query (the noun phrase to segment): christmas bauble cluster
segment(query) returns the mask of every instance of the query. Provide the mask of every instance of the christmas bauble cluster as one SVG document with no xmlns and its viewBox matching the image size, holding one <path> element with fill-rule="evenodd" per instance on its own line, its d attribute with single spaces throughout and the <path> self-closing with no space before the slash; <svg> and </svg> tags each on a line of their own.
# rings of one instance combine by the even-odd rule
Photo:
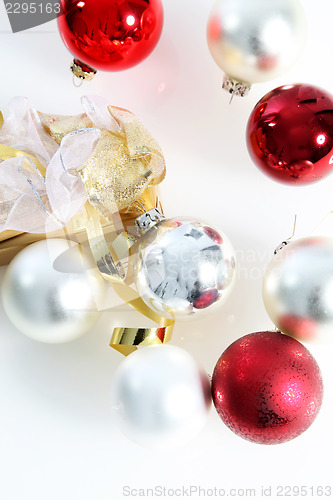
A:
<svg viewBox="0 0 333 500">
<path fill-rule="evenodd" d="M 333 313 L 333 238 L 310 237 L 288 243 L 276 252 L 266 271 L 263 283 L 263 299 L 268 314 L 276 327 L 276 331 L 262 331 L 245 335 L 234 341 L 222 354 L 216 364 L 211 381 L 190 355 L 178 347 L 167 345 L 143 347 L 128 356 L 115 373 L 112 383 L 111 396 L 114 417 L 123 433 L 141 446 L 164 449 L 184 444 L 201 430 L 206 421 L 212 400 L 221 419 L 234 433 L 251 442 L 262 444 L 279 444 L 295 438 L 308 429 L 320 411 L 323 395 L 323 382 L 319 367 L 312 355 L 300 341 L 316 340 L 325 342 L 332 339 Z M 169 219 L 162 217 L 136 238 L 133 278 L 138 294 L 136 299 L 152 312 L 152 316 L 170 320 L 196 316 L 226 301 L 235 280 L 235 253 L 226 235 L 207 223 L 197 219 L 180 217 Z M 32 339 L 50 344 L 75 340 L 94 326 L 98 320 L 107 286 L 91 258 L 77 243 L 55 238 L 32 244 L 19 253 L 9 265 L 3 280 L 2 299 L 5 312 L 16 328 Z M 333 165 L 333 97 L 328 92 L 313 85 L 299 83 L 279 87 L 266 94 L 255 106 L 248 120 L 246 136 L 249 153 L 255 164 L 272 179 L 291 184 L 305 184 L 319 180 L 331 172 Z M 207 40 L 213 58 L 226 74 L 223 87 L 232 94 L 245 95 L 253 83 L 271 80 L 287 71 L 300 55 L 305 41 L 305 15 L 299 0 L 217 0 L 208 21 Z M 90 78 L 98 69 L 112 71 L 128 69 L 145 59 L 155 47 L 161 35 L 163 23 L 163 8 L 160 0 L 62 0 L 58 25 L 62 39 L 74 57 L 73 73 L 80 78 Z"/>
<path fill-rule="evenodd" d="M 106 284 L 93 261 L 80 246 L 73 242 L 60 239 L 48 239 L 30 245 L 19 253 L 11 262 L 7 269 L 3 284 L 2 294 L 5 311 L 15 326 L 28 336 L 42 342 L 53 343 L 69 341 L 87 332 L 99 318 L 98 309 L 103 309 L 103 294 L 106 288 Z M 226 235 L 204 222 L 196 219 L 177 218 L 163 220 L 149 229 L 140 240 L 134 268 L 134 277 L 140 296 L 152 310 L 160 314 L 174 318 L 192 316 L 225 301 L 231 291 L 235 276 L 235 257 L 233 249 Z"/>
<path fill-rule="evenodd" d="M 232 343 L 219 358 L 212 377 L 212 395 L 214 404 L 221 419 L 230 429 L 243 438 L 259 444 L 279 444 L 297 437 L 310 427 L 320 410 L 323 394 L 323 384 L 320 369 L 310 352 L 298 341 L 282 333 L 265 331 L 246 335 Z M 145 447 L 163 449 L 181 445 L 197 434 L 206 421 L 211 399 L 208 379 L 188 354 L 180 348 L 168 346 L 146 348 L 129 356 L 117 370 L 112 383 L 112 403 L 116 421 L 125 435 Z"/>
<path fill-rule="evenodd" d="M 259 332 L 242 337 L 229 346 L 217 362 L 212 379 L 212 395 L 214 404 L 223 422 L 238 435 L 253 442 L 264 444 L 277 444 L 297 437 L 311 425 L 321 406 L 323 391 L 322 379 L 318 365 L 307 349 L 297 340 L 278 332 Z M 4 309 L 15 326 L 32 339 L 52 343 L 74 340 L 94 325 L 99 316 L 98 308 L 107 287 L 87 254 L 74 243 L 60 239 L 49 239 L 28 246 L 13 259 L 5 274 L 2 293 Z M 210 406 L 211 394 L 208 378 L 189 354 L 177 347 L 163 345 L 144 348 L 132 354 L 121 364 L 112 381 L 112 405 L 116 421 L 124 434 L 134 441 L 146 447 L 162 449 L 178 446 L 192 438 L 201 430 L 207 419 Z M 146 232 L 139 246 L 137 272 L 145 284 L 146 302 L 158 301 L 163 312 L 181 315 L 208 307 L 218 300 L 217 292 L 230 288 L 234 271 L 234 258 L 231 246 L 225 235 L 203 222 L 180 218 L 160 221 Z M 312 257 L 312 266 L 320 277 L 324 300 L 325 265 L 331 267 L 332 242 L 324 240 L 305 245 L 303 241 L 294 249 L 296 268 L 300 272 Z M 298 298 L 297 289 L 286 294 L 286 302 L 296 315 Z M 283 262 L 278 276 L 288 281 L 291 271 Z M 274 264 L 268 271 L 268 280 L 274 280 Z M 173 278 L 168 261 L 175 264 L 177 272 Z M 192 261 L 196 263 L 191 276 L 186 274 Z M 304 295 L 312 293 L 302 284 Z M 287 324 L 298 324 L 287 317 Z M 318 273 L 319 268 L 316 259 L 321 262 L 322 270 Z M 167 285 L 160 286 L 161 276 Z M 210 290 L 216 290 L 213 301 Z M 172 285 L 168 289 L 168 275 Z M 309 278 L 309 286 L 313 285 L 313 280 Z"/>
<path fill-rule="evenodd" d="M 48 343 L 59 343 L 73 341 L 93 327 L 99 318 L 107 286 L 88 253 L 78 243 L 56 238 L 43 240 L 30 245 L 16 255 L 7 268 L 3 281 L 2 300 L 5 312 L 16 328 L 33 340 Z M 177 347 L 164 345 L 147 347 L 132 354 L 122 364 L 112 380 L 112 404 L 116 421 L 129 438 L 146 447 L 163 449 L 178 446 L 192 438 L 201 430 L 206 421 L 211 403 L 210 380 L 189 354 Z M 231 244 L 225 235 L 205 222 L 194 219 L 178 218 L 163 220 L 148 229 L 140 240 L 134 272 L 138 288 L 142 290 L 142 297 L 154 311 L 177 317 L 192 315 L 210 307 L 218 302 L 223 303 L 230 291 L 235 275 L 235 257 Z"/>
<path fill-rule="evenodd" d="M 280 182 L 299 185 L 318 181 L 331 172 L 333 167 L 333 96 L 328 92 L 313 85 L 298 83 L 279 87 L 267 93 L 255 106 L 249 119 L 246 133 L 248 150 L 253 161 L 267 175 Z M 287 71 L 296 60 L 304 45 L 306 34 L 305 14 L 299 0 L 257 0 L 250 2 L 246 0 L 218 0 L 213 8 L 208 22 L 207 33 L 208 46 L 214 59 L 226 74 L 223 87 L 233 95 L 246 95 L 252 83 L 271 80 Z"/>
</svg>

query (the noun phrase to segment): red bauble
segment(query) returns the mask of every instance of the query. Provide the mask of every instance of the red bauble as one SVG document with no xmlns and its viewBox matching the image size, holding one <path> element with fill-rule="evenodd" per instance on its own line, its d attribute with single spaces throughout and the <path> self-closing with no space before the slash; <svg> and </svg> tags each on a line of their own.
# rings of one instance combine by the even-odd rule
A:
<svg viewBox="0 0 333 500">
<path fill-rule="evenodd" d="M 61 0 L 61 13 L 58 19 L 58 27 L 63 40 L 68 49 L 78 60 L 96 69 L 115 71 L 127 69 L 139 63 L 149 55 L 156 45 L 161 35 L 163 24 L 163 8 L 160 0 Z"/>
<path fill-rule="evenodd" d="M 322 403 L 323 387 L 320 370 L 315 360 L 310 353 L 301 343 L 290 337 L 279 333 L 266 331 L 247 335 L 233 342 L 220 357 L 214 370 L 212 381 L 213 400 L 220 417 L 231 430 L 245 439 L 262 444 L 278 444 L 295 438 L 310 426 L 318 413 Z"/>
<path fill-rule="evenodd" d="M 250 154 L 255 164 L 270 176 L 277 180 L 288 183 L 308 183 L 316 181 L 328 174 L 333 168 L 333 96 L 321 89 L 310 85 L 302 84 L 283 86 L 271 91 L 262 98 L 255 107 L 249 119 L 247 129 L 247 143 Z"/>
</svg>

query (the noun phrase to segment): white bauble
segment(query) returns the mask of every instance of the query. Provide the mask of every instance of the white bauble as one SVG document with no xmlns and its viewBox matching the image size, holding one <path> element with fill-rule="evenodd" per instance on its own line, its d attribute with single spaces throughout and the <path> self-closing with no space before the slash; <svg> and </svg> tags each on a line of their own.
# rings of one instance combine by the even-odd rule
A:
<svg viewBox="0 0 333 500">
<path fill-rule="evenodd" d="M 304 47 L 306 38 L 306 20 L 304 10 L 299 0 L 218 0 L 213 8 L 208 22 L 207 31 L 208 46 L 214 60 L 231 79 L 249 83 L 269 81 L 281 75 L 289 69 L 297 59 Z"/>
<path fill-rule="evenodd" d="M 194 437 L 203 427 L 206 421 L 210 405 L 211 397 L 209 378 L 200 369 L 190 354 L 178 347 L 166 345 L 141 348 L 130 355 L 123 361 L 113 378 L 111 396 L 115 419 L 121 430 L 128 438 L 145 447 L 156 449 L 167 449 L 180 446 Z"/>
<path fill-rule="evenodd" d="M 105 282 L 89 256 L 79 244 L 63 239 L 46 239 L 30 245 L 24 249 L 11 261 L 4 275 L 2 290 L 3 305 L 8 317 L 17 329 L 32 339 L 47 343 L 59 343 L 71 341 L 86 333 L 97 321 L 100 315 L 96 306 L 103 298 L 105 291 Z"/>
</svg>

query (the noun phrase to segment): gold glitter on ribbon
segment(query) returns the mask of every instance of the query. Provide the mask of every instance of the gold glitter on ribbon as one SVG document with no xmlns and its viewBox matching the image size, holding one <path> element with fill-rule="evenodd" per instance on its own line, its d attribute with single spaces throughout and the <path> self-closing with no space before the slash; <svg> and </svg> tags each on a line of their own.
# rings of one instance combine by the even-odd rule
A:
<svg viewBox="0 0 333 500">
<path fill-rule="evenodd" d="M 41 125 L 45 131 L 56 143 L 60 145 L 62 139 L 69 133 L 85 128 L 90 128 L 94 126 L 93 124 L 86 114 L 84 114 L 73 116 L 51 115 L 38 112 L 38 114 Z"/>
<path fill-rule="evenodd" d="M 149 185 L 157 185 L 162 181 L 165 175 L 165 161 L 160 147 L 134 115 L 128 111 L 110 106 L 109 111 L 113 118 L 119 124 L 119 133 L 101 129 L 101 137 L 93 153 L 88 160 L 78 171 L 82 179 L 90 202 L 104 217 L 109 218 L 116 212 L 121 211 L 135 202 Z"/>
</svg>

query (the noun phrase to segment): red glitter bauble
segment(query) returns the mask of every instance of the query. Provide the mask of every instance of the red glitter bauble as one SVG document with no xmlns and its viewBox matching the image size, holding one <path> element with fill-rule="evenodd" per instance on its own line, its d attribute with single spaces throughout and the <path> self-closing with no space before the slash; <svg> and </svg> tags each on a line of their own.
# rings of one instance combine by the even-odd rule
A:
<svg viewBox="0 0 333 500">
<path fill-rule="evenodd" d="M 61 13 L 58 18 L 58 25 L 61 36 L 68 49 L 78 60 L 96 69 L 111 71 L 123 70 L 138 64 L 150 54 L 156 45 L 161 35 L 163 24 L 163 8 L 160 0 L 61 0 Z"/>
<path fill-rule="evenodd" d="M 212 381 L 213 401 L 222 420 L 231 430 L 245 439 L 262 444 L 276 444 L 288 441 L 303 433 L 312 423 L 317 415 L 321 406 L 323 394 L 323 386 L 320 370 L 315 360 L 310 353 L 301 343 L 290 337 L 279 333 L 266 331 L 249 334 L 233 342 L 220 357 L 214 370 Z"/>
<path fill-rule="evenodd" d="M 249 152 L 255 164 L 267 174 L 275 179 L 283 182 L 300 184 L 313 182 L 327 175 L 333 168 L 333 96 L 321 89 L 307 84 L 299 84 L 279 87 L 265 95 L 254 108 L 249 119 L 247 129 L 247 143 Z"/>
</svg>

